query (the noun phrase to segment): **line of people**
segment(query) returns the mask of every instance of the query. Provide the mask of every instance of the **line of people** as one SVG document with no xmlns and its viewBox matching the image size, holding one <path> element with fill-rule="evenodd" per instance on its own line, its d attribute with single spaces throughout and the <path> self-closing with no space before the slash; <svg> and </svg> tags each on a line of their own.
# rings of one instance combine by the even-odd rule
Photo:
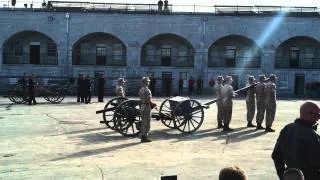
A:
<svg viewBox="0 0 320 180">
<path fill-rule="evenodd" d="M 91 103 L 91 99 L 92 85 L 93 83 L 91 79 L 90 78 L 89 74 L 86 75 L 80 74 L 77 81 L 77 102 L 86 103 L 86 104 Z"/>
<path fill-rule="evenodd" d="M 247 86 L 248 86 L 246 98 L 247 116 L 247 127 L 256 127 L 257 130 L 263 129 L 267 132 L 274 132 L 275 130 L 271 128 L 275 117 L 276 109 L 276 75 L 271 74 L 268 80 L 264 75 L 259 75 L 259 82 L 256 82 L 254 76 L 248 77 L 248 81 Z M 233 98 L 238 95 L 233 89 L 232 84 L 233 80 L 231 76 L 226 76 L 224 79 L 223 76 L 217 76 L 215 85 L 214 86 L 214 91 L 216 95 L 217 101 L 217 117 L 218 129 L 223 128 L 223 131 L 230 131 L 234 130 L 229 127 L 232 117 L 233 102 Z M 257 126 L 252 123 L 255 113 L 256 105 L 257 107 L 257 113 L 256 118 Z M 263 127 L 262 124 L 266 113 L 266 128 Z"/>
</svg>

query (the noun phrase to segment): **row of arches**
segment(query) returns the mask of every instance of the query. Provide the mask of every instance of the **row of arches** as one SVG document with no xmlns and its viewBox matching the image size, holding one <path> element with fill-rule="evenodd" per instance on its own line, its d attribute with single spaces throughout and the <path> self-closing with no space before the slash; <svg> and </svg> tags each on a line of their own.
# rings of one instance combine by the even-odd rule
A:
<svg viewBox="0 0 320 180">
<path fill-rule="evenodd" d="M 50 37 L 42 33 L 34 31 L 23 31 L 12 36 L 3 43 L 3 64 L 34 64 L 57 65 L 59 55 L 63 50 L 58 50 L 57 43 Z M 72 65 L 79 65 L 116 66 L 127 66 L 127 46 L 117 37 L 106 33 L 98 32 L 86 35 L 81 38 L 72 45 Z M 193 67 L 195 59 L 195 49 L 189 41 L 182 37 L 175 34 L 160 34 L 150 39 L 141 46 L 141 66 L 162 66 L 185 67 Z M 252 40 L 244 36 L 238 35 L 229 35 L 219 39 L 210 46 L 208 52 L 208 67 L 260 68 L 261 63 L 262 51 L 260 47 Z M 310 37 L 302 36 L 298 36 L 289 39 L 283 42 L 276 48 L 275 57 L 275 68 L 320 68 L 320 43 L 316 40 Z"/>
</svg>

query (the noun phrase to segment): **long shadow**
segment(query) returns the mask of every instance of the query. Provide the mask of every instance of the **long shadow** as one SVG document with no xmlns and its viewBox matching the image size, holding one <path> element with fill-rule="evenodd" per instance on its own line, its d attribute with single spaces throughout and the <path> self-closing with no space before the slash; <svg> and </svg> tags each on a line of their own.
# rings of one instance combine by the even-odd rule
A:
<svg viewBox="0 0 320 180">
<path fill-rule="evenodd" d="M 87 129 L 74 131 L 63 133 L 63 134 L 67 135 L 72 134 L 76 134 L 85 133 L 93 131 L 102 130 L 107 128 L 94 128 L 92 129 Z"/>
<path fill-rule="evenodd" d="M 72 158 L 80 158 L 87 157 L 104 153 L 115 151 L 121 149 L 126 148 L 140 144 L 140 142 L 132 142 L 134 143 L 123 144 L 110 147 L 103 148 L 92 150 L 86 150 L 71 154 L 63 157 L 57 158 L 50 160 L 51 161 L 57 161 Z"/>
</svg>

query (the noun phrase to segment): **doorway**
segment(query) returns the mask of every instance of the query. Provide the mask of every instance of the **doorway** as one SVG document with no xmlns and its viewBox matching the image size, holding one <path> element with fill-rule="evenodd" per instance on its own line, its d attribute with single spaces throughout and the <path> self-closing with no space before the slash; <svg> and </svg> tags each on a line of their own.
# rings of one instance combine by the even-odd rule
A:
<svg viewBox="0 0 320 180">
<path fill-rule="evenodd" d="M 30 48 L 30 52 L 29 56 L 30 64 L 40 64 L 40 44 L 38 45 L 32 45 L 31 43 Z"/>
<path fill-rule="evenodd" d="M 304 95 L 305 81 L 305 75 L 303 74 L 296 74 L 295 77 L 295 95 Z"/>
<path fill-rule="evenodd" d="M 168 97 L 171 96 L 172 82 L 172 73 L 170 72 L 163 72 L 162 75 L 162 91 L 164 95 Z"/>
</svg>

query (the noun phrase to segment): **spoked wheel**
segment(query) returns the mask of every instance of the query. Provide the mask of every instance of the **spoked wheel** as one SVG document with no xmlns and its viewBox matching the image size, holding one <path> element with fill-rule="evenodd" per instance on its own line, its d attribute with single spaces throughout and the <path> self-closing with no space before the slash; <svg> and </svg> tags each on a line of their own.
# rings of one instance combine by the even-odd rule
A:
<svg viewBox="0 0 320 180">
<path fill-rule="evenodd" d="M 140 133 L 141 129 L 141 125 L 140 106 L 140 101 L 136 100 L 129 100 L 122 102 L 116 109 L 114 115 L 114 123 L 116 131 L 123 135 L 123 136 L 132 137 L 136 136 Z"/>
<path fill-rule="evenodd" d="M 56 86 L 50 86 L 52 87 L 47 87 L 46 92 L 47 90 L 45 97 L 44 95 L 44 99 L 48 101 L 48 102 L 55 103 L 59 103 L 64 99 L 65 95 L 63 89 Z"/>
<path fill-rule="evenodd" d="M 179 103 L 175 108 L 173 112 L 174 117 L 174 123 L 177 129 L 182 132 L 185 133 L 190 133 L 194 132 L 198 129 L 199 129 L 203 122 L 204 116 L 204 112 L 203 108 L 199 102 L 195 100 L 187 100 Z"/>
<path fill-rule="evenodd" d="M 107 103 L 104 108 L 105 110 L 108 109 L 108 111 L 104 112 L 103 113 L 103 120 L 104 122 L 110 129 L 115 130 L 113 116 L 114 118 L 114 113 L 119 104 L 124 101 L 129 99 L 122 97 L 116 97 L 107 102 Z"/>
<path fill-rule="evenodd" d="M 17 85 L 9 89 L 8 94 L 9 100 L 15 103 L 21 104 L 22 103 L 26 103 L 28 100 L 28 90 L 21 85 Z"/>
<path fill-rule="evenodd" d="M 171 117 L 173 116 L 172 114 L 172 110 L 169 100 L 172 97 L 168 98 L 165 101 L 164 100 L 160 106 L 159 115 L 161 119 L 161 122 L 167 127 L 172 128 L 170 129 L 175 129 L 175 125 L 173 120 L 175 120 Z"/>
</svg>

